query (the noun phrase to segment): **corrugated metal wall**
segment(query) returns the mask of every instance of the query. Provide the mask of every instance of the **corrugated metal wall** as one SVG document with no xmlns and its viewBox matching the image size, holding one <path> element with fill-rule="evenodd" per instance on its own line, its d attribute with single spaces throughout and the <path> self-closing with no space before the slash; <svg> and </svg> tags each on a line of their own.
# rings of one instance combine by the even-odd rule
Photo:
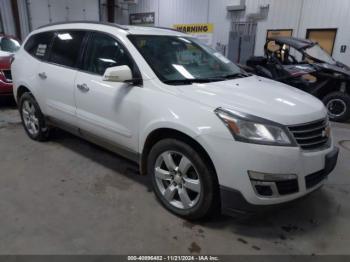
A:
<svg viewBox="0 0 350 262">
<path fill-rule="evenodd" d="M 136 5 L 131 5 L 130 8 L 130 13 L 135 13 L 150 12 L 154 12 L 158 13 L 158 8 L 160 0 L 138 0 L 138 4 Z"/>
<path fill-rule="evenodd" d="M 30 22 L 32 29 L 34 29 L 46 24 L 57 22 L 77 20 L 92 20 L 99 21 L 99 7 L 98 0 L 36 0 L 28 0 L 29 11 L 30 15 Z"/>
<path fill-rule="evenodd" d="M 166 1 L 159 1 L 159 7 L 161 11 L 159 13 L 159 24 L 170 27 L 177 23 L 207 23 L 209 18 L 208 16 L 209 0 L 190 0 L 192 1 L 184 0 L 170 0 Z"/>
<path fill-rule="evenodd" d="M 263 47 L 266 40 L 267 30 L 280 29 L 293 29 L 293 35 L 297 36 L 298 27 L 300 19 L 300 14 L 302 2 L 304 0 L 292 0 L 294 1 L 286 0 L 261 0 L 259 1 L 248 1 L 249 4 L 247 10 L 251 12 L 255 9 L 256 13 L 260 5 L 265 5 L 269 4 L 269 14 L 267 19 L 262 21 L 258 22 L 257 32 L 256 43 L 255 51 L 256 55 L 263 55 Z"/>
<path fill-rule="evenodd" d="M 257 13 L 261 5 L 270 5 L 268 19 L 258 22 L 256 43 L 255 50 L 255 55 L 262 55 L 267 31 L 269 29 L 293 29 L 293 35 L 298 37 L 305 38 L 307 28 L 337 28 L 338 32 L 333 55 L 337 59 L 350 65 L 350 35 L 348 32 L 348 25 L 350 21 L 350 1 L 344 0 L 246 0 L 246 14 L 253 13 Z M 238 5 L 241 0 L 139 0 L 138 4 L 130 7 L 130 13 L 145 12 L 156 12 L 156 17 L 157 25 L 170 27 L 176 23 L 196 23 L 209 22 L 214 23 L 215 27 L 214 38 L 214 47 L 218 42 L 227 45 L 232 18 L 226 10 L 226 6 L 231 5 Z M 340 54 L 340 45 L 348 45 L 347 53 Z"/>
<path fill-rule="evenodd" d="M 237 19 L 244 20 L 246 15 L 252 13 L 257 13 L 261 5 L 270 5 L 268 19 L 258 22 L 255 50 L 256 55 L 262 55 L 267 29 L 293 29 L 294 36 L 305 38 L 307 29 L 324 28 L 337 28 L 338 32 L 333 54 L 336 59 L 350 65 L 350 35 L 347 31 L 350 17 L 350 1 L 345 0 L 246 0 L 246 11 Z M 156 16 L 156 25 L 170 27 L 177 23 L 215 23 L 213 45 L 218 43 L 227 45 L 232 19 L 231 14 L 226 11 L 226 7 L 230 5 L 239 5 L 240 0 L 138 0 L 138 4 L 126 7 L 116 13 L 116 22 L 123 23 L 128 23 L 128 13 L 155 12 Z M 20 6 L 22 31 L 25 35 L 30 28 L 34 29 L 44 24 L 52 22 L 75 20 L 99 20 L 99 11 L 98 0 L 18 0 Z M 10 0 L 0 0 L 0 8 L 5 32 L 15 34 L 14 25 L 10 10 Z M 23 10 L 25 1 L 29 3 L 29 15 L 31 19 L 28 26 L 24 26 L 25 13 Z M 343 54 L 339 53 L 342 45 L 348 46 L 347 52 Z"/>
<path fill-rule="evenodd" d="M 14 35 L 16 34 L 16 31 L 14 21 L 12 14 L 11 0 L 1 0 L 0 3 L 0 13 L 2 21 L 2 28 L 5 34 Z"/>
<path fill-rule="evenodd" d="M 333 1 L 325 0 L 304 0 L 304 4 L 303 8 L 302 17 L 300 25 L 300 31 L 299 35 L 305 38 L 307 29 L 324 28 L 336 28 L 338 29 L 333 53 L 333 57 L 338 60 L 346 64 L 350 65 L 350 36 L 349 32 L 350 20 L 350 1 L 346 0 L 331 0 Z M 347 45 L 347 49 L 346 53 L 340 53 L 341 45 Z"/>
<path fill-rule="evenodd" d="M 20 22 L 21 34 L 21 39 L 24 40 L 26 36 L 30 33 L 31 29 L 31 26 L 29 22 L 30 21 L 28 11 L 27 0 L 17 0 L 19 13 Z"/>
<path fill-rule="evenodd" d="M 209 17 L 209 13 L 208 9 L 210 0 L 161 0 L 139 0 L 138 5 L 130 5 L 130 13 L 151 12 L 156 12 L 156 24 L 161 26 L 170 27 L 177 23 L 204 23 L 208 22 Z"/>
<path fill-rule="evenodd" d="M 214 23 L 214 29 L 213 44 L 215 47 L 217 42 L 218 43 L 226 45 L 228 44 L 229 34 L 230 29 L 231 31 L 231 23 L 232 19 L 230 14 L 227 12 L 226 7 L 228 6 L 235 5 L 239 5 L 240 1 L 241 0 L 210 0 L 209 13 L 209 21 L 210 23 Z"/>
</svg>

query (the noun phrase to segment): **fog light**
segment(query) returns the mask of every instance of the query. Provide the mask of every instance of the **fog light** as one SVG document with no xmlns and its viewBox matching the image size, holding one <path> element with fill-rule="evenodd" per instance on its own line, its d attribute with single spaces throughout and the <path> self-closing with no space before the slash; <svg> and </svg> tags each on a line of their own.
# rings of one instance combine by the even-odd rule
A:
<svg viewBox="0 0 350 262">
<path fill-rule="evenodd" d="M 297 179 L 297 175 L 295 174 L 276 174 L 264 173 L 253 171 L 248 171 L 249 176 L 251 180 L 263 181 L 272 182 L 280 181 Z"/>
<path fill-rule="evenodd" d="M 267 185 L 255 185 L 256 192 L 260 195 L 263 196 L 272 196 L 273 194 L 273 190 L 272 192 L 271 186 Z"/>
<path fill-rule="evenodd" d="M 290 194 L 296 193 L 299 191 L 298 178 L 296 174 L 276 174 L 264 173 L 253 171 L 248 171 L 249 176 L 254 190 L 257 195 L 265 197 L 277 197 Z"/>
</svg>

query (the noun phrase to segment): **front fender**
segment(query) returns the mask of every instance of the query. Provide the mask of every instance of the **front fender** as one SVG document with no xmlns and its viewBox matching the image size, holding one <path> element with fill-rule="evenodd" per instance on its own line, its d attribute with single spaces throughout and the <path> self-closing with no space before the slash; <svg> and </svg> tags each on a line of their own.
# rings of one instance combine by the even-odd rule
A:
<svg viewBox="0 0 350 262">
<path fill-rule="evenodd" d="M 142 152 L 146 141 L 150 134 L 157 130 L 162 129 L 169 129 L 178 131 L 194 139 L 199 135 L 198 132 L 197 132 L 190 127 L 185 125 L 182 123 L 175 122 L 167 120 L 162 119 L 158 119 L 153 121 L 142 130 L 140 137 L 140 143 L 139 152 Z"/>
<path fill-rule="evenodd" d="M 150 134 L 156 130 L 161 129 L 171 129 L 182 133 L 199 142 L 197 137 L 208 134 L 232 139 L 232 135 L 227 128 L 214 112 L 216 106 L 210 106 L 205 104 L 200 101 L 183 96 L 182 91 L 176 86 L 166 86 L 154 80 L 152 81 L 145 81 L 142 93 L 141 106 L 139 122 L 139 153 L 143 152 L 145 143 Z"/>
<path fill-rule="evenodd" d="M 211 135 L 218 136 L 223 138 L 232 139 L 232 136 L 227 128 L 211 109 L 207 108 L 198 108 L 189 112 L 180 107 L 176 109 L 175 108 L 171 109 L 168 108 L 167 112 L 163 110 L 159 113 L 158 117 L 151 119 L 148 121 L 143 118 L 143 124 L 141 124 L 139 142 L 139 152 L 143 152 L 143 148 L 149 135 L 153 132 L 160 129 L 171 129 L 182 133 L 199 142 L 197 138 L 206 135 Z"/>
</svg>

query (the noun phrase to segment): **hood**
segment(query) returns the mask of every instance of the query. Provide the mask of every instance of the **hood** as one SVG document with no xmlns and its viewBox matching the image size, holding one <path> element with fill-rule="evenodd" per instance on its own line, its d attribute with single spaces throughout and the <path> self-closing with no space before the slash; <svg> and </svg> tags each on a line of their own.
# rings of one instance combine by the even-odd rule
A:
<svg viewBox="0 0 350 262">
<path fill-rule="evenodd" d="M 11 65 L 11 61 L 12 55 L 8 55 L 6 56 L 0 56 L 0 69 L 8 69 L 6 70 L 10 69 Z"/>
<path fill-rule="evenodd" d="M 178 86 L 184 98 L 209 106 L 214 110 L 219 107 L 233 110 L 253 115 L 286 125 L 290 125 L 301 124 L 321 119 L 326 117 L 327 112 L 321 101 L 314 97 L 300 90 L 278 82 L 255 76 L 232 80 L 200 84 L 196 84 L 185 86 Z"/>
</svg>

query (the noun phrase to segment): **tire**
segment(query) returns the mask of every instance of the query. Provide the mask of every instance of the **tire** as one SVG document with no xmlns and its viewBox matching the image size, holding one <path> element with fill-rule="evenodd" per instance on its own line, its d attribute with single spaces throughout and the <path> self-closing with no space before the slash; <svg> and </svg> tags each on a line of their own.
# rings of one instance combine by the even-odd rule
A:
<svg viewBox="0 0 350 262">
<path fill-rule="evenodd" d="M 31 93 L 25 93 L 20 97 L 19 104 L 19 110 L 22 121 L 22 124 L 27 134 L 32 140 L 39 141 L 47 141 L 49 136 L 49 129 L 46 123 L 45 118 L 41 111 L 39 106 L 35 99 Z"/>
<path fill-rule="evenodd" d="M 328 110 L 328 114 L 331 121 L 340 122 L 344 122 L 349 119 L 350 119 L 350 95 L 342 92 L 334 92 L 329 94 L 323 98 L 323 102 L 326 106 Z"/>
<path fill-rule="evenodd" d="M 147 173 L 151 175 L 154 191 L 156 196 L 163 206 L 174 214 L 183 218 L 190 220 L 196 220 L 215 215 L 219 210 L 219 188 L 215 172 L 211 166 L 204 161 L 205 158 L 190 146 L 184 142 L 174 139 L 164 139 L 155 144 L 148 155 L 147 164 Z"/>
</svg>

